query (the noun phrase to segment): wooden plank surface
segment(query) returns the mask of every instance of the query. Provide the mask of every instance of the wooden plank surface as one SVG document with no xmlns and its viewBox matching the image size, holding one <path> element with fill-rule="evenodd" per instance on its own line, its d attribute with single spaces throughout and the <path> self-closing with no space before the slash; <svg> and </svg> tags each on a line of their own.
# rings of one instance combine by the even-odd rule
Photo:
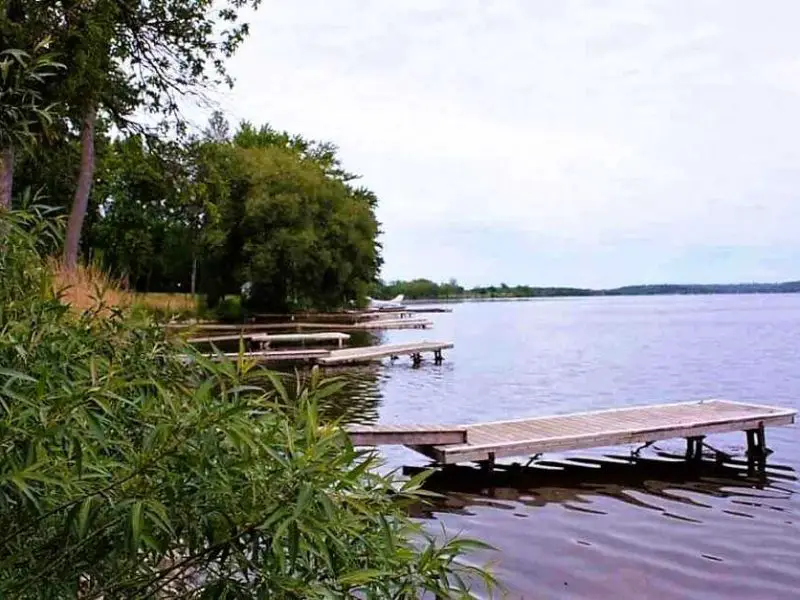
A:
<svg viewBox="0 0 800 600">
<path fill-rule="evenodd" d="M 235 335 L 231 334 L 231 335 L 210 336 L 204 337 L 198 337 L 187 339 L 188 343 L 198 344 L 209 343 L 215 343 L 233 341 L 237 341 L 241 339 L 247 340 L 254 336 L 251 334 L 239 334 Z"/>
<path fill-rule="evenodd" d="M 353 445 L 360 446 L 391 445 L 422 445 L 461 444 L 466 441 L 466 427 L 427 425 L 382 425 L 380 426 L 351 426 L 346 429 Z"/>
<path fill-rule="evenodd" d="M 329 329 L 352 330 L 377 330 L 400 329 L 425 329 L 433 325 L 432 321 L 426 319 L 410 318 L 404 319 L 376 319 L 353 323 L 345 323 L 341 324 L 331 323 L 297 322 L 292 325 L 299 330 Z"/>
<path fill-rule="evenodd" d="M 247 360 L 255 360 L 261 362 L 269 362 L 290 361 L 315 360 L 321 357 L 327 356 L 331 351 L 326 349 L 312 348 L 307 349 L 275 350 L 268 351 L 246 352 L 242 354 L 243 358 Z M 239 353 L 209 353 L 204 355 L 211 358 L 221 357 L 234 360 L 239 358 Z"/>
<path fill-rule="evenodd" d="M 796 411 L 788 409 L 720 400 L 705 401 L 635 407 L 467 425 L 467 442 L 459 445 L 438 445 L 432 452 L 441 463 L 488 460 L 491 452 L 495 457 L 529 455 L 542 452 L 559 451 L 637 443 L 752 429 L 763 426 L 793 424 Z"/>
<path fill-rule="evenodd" d="M 249 335 L 250 339 L 257 342 L 283 342 L 298 341 L 302 342 L 309 341 L 342 341 L 349 340 L 351 336 L 348 334 L 340 332 L 319 332 L 315 333 L 290 333 L 282 334 L 260 333 Z"/>
<path fill-rule="evenodd" d="M 425 352 L 433 352 L 453 348 L 453 344 L 449 342 L 420 342 L 416 343 L 395 344 L 333 350 L 329 355 L 318 359 L 320 365 L 331 365 L 370 361 L 392 356 L 419 354 Z"/>
</svg>

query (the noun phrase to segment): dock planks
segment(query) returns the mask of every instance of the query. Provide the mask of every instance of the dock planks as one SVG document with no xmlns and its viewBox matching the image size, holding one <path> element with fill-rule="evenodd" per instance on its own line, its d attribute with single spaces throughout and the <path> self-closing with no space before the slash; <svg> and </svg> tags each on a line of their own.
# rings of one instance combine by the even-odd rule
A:
<svg viewBox="0 0 800 600">
<path fill-rule="evenodd" d="M 306 348 L 274 350 L 266 349 L 259 351 L 243 352 L 242 358 L 263 362 L 302 361 L 325 366 L 329 366 L 364 363 L 387 357 L 397 357 L 403 355 L 411 356 L 413 362 L 417 366 L 421 361 L 422 352 L 434 353 L 434 361 L 438 364 L 443 360 L 442 351 L 454 347 L 451 342 L 420 342 L 339 349 L 313 348 Z M 205 357 L 237 359 L 240 355 L 237 351 L 226 353 L 204 353 Z M 260 336 L 250 336 L 255 341 L 259 340 Z M 337 337 L 325 339 L 342 339 Z"/>
<path fill-rule="evenodd" d="M 675 438 L 700 439 L 707 434 L 741 431 L 762 431 L 765 426 L 788 425 L 794 423 L 796 411 L 783 408 L 713 399 L 701 401 L 633 407 L 542 417 L 528 418 L 435 429 L 441 437 L 437 440 L 432 434 L 430 444 L 408 443 L 416 450 L 444 464 L 473 461 L 492 461 L 496 458 L 656 441 Z M 375 445 L 397 443 L 399 430 L 398 426 L 393 426 L 382 435 L 381 426 L 375 426 L 368 431 L 359 427 L 357 439 L 371 439 Z M 446 441 L 466 430 L 466 440 L 462 444 Z M 410 428 L 412 432 L 421 427 L 417 425 Z"/>
<path fill-rule="evenodd" d="M 373 330 L 379 330 L 420 329 L 426 329 L 434 325 L 429 319 L 413 318 L 391 319 L 375 318 L 354 323 L 335 324 L 322 322 L 318 323 L 310 322 L 296 322 L 291 325 L 300 330 L 329 330 L 333 329 L 342 330 L 358 330 L 362 331 Z"/>
<path fill-rule="evenodd" d="M 368 426 L 363 427 L 353 426 L 348 428 L 348 434 L 353 445 L 360 446 L 389 445 L 410 445 L 461 444 L 466 442 L 467 431 L 465 427 L 457 428 L 445 425 L 401 426 L 384 425 L 378 429 Z"/>
<path fill-rule="evenodd" d="M 336 342 L 341 349 L 345 340 L 349 340 L 351 336 L 349 334 L 338 332 L 318 332 L 316 333 L 300 333 L 278 334 L 260 333 L 251 335 L 250 338 L 253 342 L 264 344 L 268 346 L 274 343 L 299 342 L 303 344 L 307 342 Z"/>
<path fill-rule="evenodd" d="M 270 350 L 250 352 L 246 352 L 241 355 L 244 360 L 254 360 L 258 362 L 314 362 L 320 358 L 328 355 L 331 351 L 326 349 L 312 348 L 306 349 Z M 208 353 L 203 355 L 210 358 L 223 358 L 235 360 L 239 358 L 240 353 Z"/>
<path fill-rule="evenodd" d="M 318 364 L 326 366 L 368 362 L 384 358 L 405 355 L 411 356 L 415 363 L 418 363 L 423 352 L 432 352 L 437 362 L 442 360 L 441 350 L 453 348 L 453 344 L 449 342 L 414 342 L 416 343 L 394 344 L 343 349 L 331 351 L 329 355 L 318 359 Z"/>
</svg>

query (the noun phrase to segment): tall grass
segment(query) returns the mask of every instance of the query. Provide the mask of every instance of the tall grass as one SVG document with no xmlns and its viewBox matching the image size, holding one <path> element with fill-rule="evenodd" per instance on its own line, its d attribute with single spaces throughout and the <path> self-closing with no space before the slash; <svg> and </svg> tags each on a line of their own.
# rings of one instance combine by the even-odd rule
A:
<svg viewBox="0 0 800 600">
<path fill-rule="evenodd" d="M 100 309 L 107 311 L 113 308 L 125 309 L 132 307 L 134 296 L 128 292 L 126 282 L 122 279 L 113 278 L 100 268 L 94 265 L 78 265 L 73 269 L 69 269 L 59 260 L 51 260 L 49 264 L 52 275 L 55 291 L 60 297 L 62 302 L 79 312 L 96 310 Z"/>
<path fill-rule="evenodd" d="M 179 319 L 186 319 L 198 316 L 200 309 L 199 297 L 190 294 L 140 293 L 129 291 L 125 278 L 115 278 L 96 265 L 79 265 L 70 270 L 60 260 L 52 260 L 48 263 L 52 276 L 54 289 L 63 303 L 69 306 L 76 312 L 92 311 L 107 315 L 116 310 L 132 309 L 140 313 L 147 313 L 160 320 Z"/>
<path fill-rule="evenodd" d="M 0 221 L 0 305 L 0 598 L 28 599 L 207 598 L 245 599 L 470 597 L 473 580 L 492 581 L 482 570 L 460 563 L 464 553 L 481 544 L 458 539 L 438 541 L 407 517 L 406 504 L 422 500 L 422 477 L 405 482 L 376 473 L 377 455 L 355 449 L 335 423 L 320 423 L 316 405 L 341 388 L 340 382 L 322 380 L 315 370 L 307 381 L 290 386 L 276 375 L 249 363 L 209 361 L 186 345 L 165 339 L 163 329 L 115 310 L 103 315 L 90 309 L 76 315 L 53 290 L 58 288 L 44 256 L 58 235 L 46 220 L 30 213 L 2 213 Z"/>
</svg>

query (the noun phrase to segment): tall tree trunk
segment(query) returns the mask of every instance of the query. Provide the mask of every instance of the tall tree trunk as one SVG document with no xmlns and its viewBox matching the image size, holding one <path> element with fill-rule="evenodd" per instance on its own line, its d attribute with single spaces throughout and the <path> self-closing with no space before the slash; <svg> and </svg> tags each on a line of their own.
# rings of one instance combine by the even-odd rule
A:
<svg viewBox="0 0 800 600">
<path fill-rule="evenodd" d="M 86 213 L 94 175 L 95 165 L 95 152 L 94 145 L 96 114 L 96 105 L 92 104 L 87 110 L 84 120 L 81 137 L 81 165 L 72 207 L 68 223 L 64 251 L 64 262 L 66 268 L 72 270 L 77 264 L 81 232 Z"/>
<path fill-rule="evenodd" d="M 14 165 L 14 146 L 10 144 L 0 151 L 0 208 L 10 209 L 11 205 Z"/>
<path fill-rule="evenodd" d="M 190 290 L 191 295 L 194 296 L 196 295 L 197 268 L 198 264 L 197 257 L 193 256 L 191 277 Z"/>
</svg>

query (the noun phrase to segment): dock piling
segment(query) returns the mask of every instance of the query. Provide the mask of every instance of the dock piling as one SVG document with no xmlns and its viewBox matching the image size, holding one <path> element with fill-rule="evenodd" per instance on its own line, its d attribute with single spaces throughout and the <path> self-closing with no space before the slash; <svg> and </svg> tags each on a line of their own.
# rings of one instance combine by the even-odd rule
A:
<svg viewBox="0 0 800 600">
<path fill-rule="evenodd" d="M 686 459 L 694 462 L 698 462 L 702 460 L 702 452 L 705 436 L 693 436 L 686 438 L 687 444 L 686 455 Z"/>
<path fill-rule="evenodd" d="M 748 461 L 752 464 L 756 464 L 761 468 L 765 467 L 766 458 L 772 452 L 766 447 L 765 440 L 765 431 L 764 424 L 762 421 L 757 428 L 746 431 L 747 441 L 747 455 Z"/>
</svg>

